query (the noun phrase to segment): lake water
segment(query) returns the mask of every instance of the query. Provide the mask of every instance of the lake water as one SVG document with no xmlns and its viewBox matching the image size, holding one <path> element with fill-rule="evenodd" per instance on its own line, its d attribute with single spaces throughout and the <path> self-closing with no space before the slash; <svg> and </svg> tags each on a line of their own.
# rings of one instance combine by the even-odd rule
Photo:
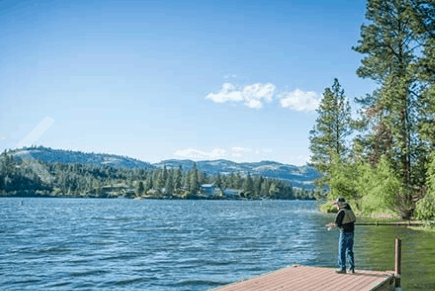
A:
<svg viewBox="0 0 435 291">
<path fill-rule="evenodd" d="M 324 225 L 335 217 L 318 212 L 314 201 L 202 201 L 103 199 L 1 198 L 0 203 L 0 290 L 11 290 L 205 290 L 212 289 L 232 282 L 249 278 L 294 264 L 336 267 L 338 231 L 327 231 Z M 398 227 L 378 227 L 356 226 L 354 251 L 357 269 L 394 270 L 394 239 L 398 234 L 403 240 L 403 290 L 435 290 L 435 233 L 418 232 Z"/>
</svg>

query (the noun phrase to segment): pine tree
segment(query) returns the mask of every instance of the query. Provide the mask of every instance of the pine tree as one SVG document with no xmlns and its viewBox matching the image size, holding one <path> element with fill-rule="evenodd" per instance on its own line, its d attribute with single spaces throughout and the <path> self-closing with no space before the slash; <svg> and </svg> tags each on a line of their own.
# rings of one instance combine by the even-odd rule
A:
<svg viewBox="0 0 435 291">
<path fill-rule="evenodd" d="M 141 181 L 140 180 L 136 188 L 136 194 L 138 195 L 142 195 L 144 191 L 144 183 Z"/>
<path fill-rule="evenodd" d="M 174 181 L 172 173 L 168 173 L 168 175 L 165 186 L 165 193 L 169 195 L 172 195 L 174 191 Z"/>
<path fill-rule="evenodd" d="M 199 181 L 198 178 L 198 172 L 196 162 L 195 164 L 194 162 L 193 167 L 189 175 L 189 191 L 194 194 L 195 194 L 199 191 L 200 187 Z"/>
<path fill-rule="evenodd" d="M 416 117 L 415 112 L 417 101 L 418 92 L 414 91 L 416 76 L 414 61 L 415 57 L 414 47 L 415 35 L 412 29 L 412 17 L 409 0 L 368 0 L 366 17 L 372 24 L 361 26 L 361 39 L 358 46 L 354 50 L 365 55 L 357 72 L 358 77 L 369 78 L 381 84 L 374 95 L 374 99 L 370 107 L 366 111 L 366 115 L 373 120 L 372 132 L 374 137 L 372 141 L 376 143 L 391 143 L 390 150 L 376 154 L 379 157 L 384 154 L 393 159 L 400 172 L 405 185 L 409 185 L 411 170 L 411 154 L 415 151 Z"/>
<path fill-rule="evenodd" d="M 269 196 L 272 198 L 277 198 L 279 192 L 279 188 L 277 186 L 275 182 L 272 182 L 270 185 L 269 192 Z"/>
<path fill-rule="evenodd" d="M 335 79 L 332 88 L 326 88 L 323 94 L 323 97 L 317 110 L 318 116 L 315 126 L 310 132 L 310 149 L 312 153 L 310 164 L 322 173 L 327 174 L 332 161 L 332 157 L 335 153 L 340 160 L 344 160 L 348 152 L 346 145 L 346 138 L 352 133 L 351 128 L 351 114 L 349 102 L 345 96 L 342 88 L 337 79 Z M 325 180 L 321 180 L 319 185 L 322 185 Z"/>
<path fill-rule="evenodd" d="M 243 191 L 245 194 L 245 196 L 249 196 L 252 197 L 254 193 L 254 186 L 252 178 L 249 172 L 248 173 L 244 181 L 243 187 Z"/>
<path fill-rule="evenodd" d="M 146 192 L 151 189 L 153 188 L 153 175 L 149 175 L 147 178 L 145 185 L 145 192 Z"/>
<path fill-rule="evenodd" d="M 220 174 L 219 172 L 216 176 L 216 177 L 214 181 L 214 185 L 218 188 L 222 190 L 223 190 L 223 184 L 222 179 Z"/>
<path fill-rule="evenodd" d="M 174 181 L 174 186 L 175 190 L 180 190 L 182 186 L 182 169 L 181 165 L 180 165 L 175 174 Z"/>
<path fill-rule="evenodd" d="M 366 17 L 370 24 L 361 26 L 361 38 L 358 45 L 354 50 L 365 55 L 357 71 L 357 75 L 363 78 L 369 78 L 377 82 L 379 86 L 373 94 L 370 104 L 364 110 L 365 117 L 370 121 L 368 128 L 370 135 L 366 142 L 372 166 L 379 162 L 381 156 L 385 156 L 388 161 L 399 174 L 402 185 L 395 199 L 409 208 L 399 210 L 402 217 L 411 215 L 415 197 L 414 188 L 425 181 L 419 177 L 424 173 L 422 162 L 422 157 L 428 150 L 423 139 L 429 139 L 433 131 L 426 126 L 432 111 L 429 96 L 426 100 L 422 85 L 429 79 L 433 78 L 433 72 L 427 75 L 434 63 L 429 41 L 432 37 L 430 31 L 434 29 L 434 19 L 427 19 L 428 15 L 435 15 L 433 9 L 434 1 L 404 0 L 368 0 Z M 420 52 L 418 51 L 423 43 L 423 56 L 419 58 Z M 428 52 L 430 57 L 426 59 Z"/>
<path fill-rule="evenodd" d="M 158 190 L 162 190 L 163 187 L 164 189 L 165 183 L 165 173 L 162 169 L 159 174 L 157 179 L 156 186 Z"/>
<path fill-rule="evenodd" d="M 265 179 L 262 184 L 263 185 L 261 185 L 260 196 L 265 197 L 269 196 L 269 183 L 268 179 Z"/>
<path fill-rule="evenodd" d="M 254 180 L 254 195 L 255 197 L 259 197 L 261 196 L 260 194 L 261 190 L 261 186 L 263 182 L 264 178 L 260 177 L 262 176 L 257 176 Z"/>
</svg>

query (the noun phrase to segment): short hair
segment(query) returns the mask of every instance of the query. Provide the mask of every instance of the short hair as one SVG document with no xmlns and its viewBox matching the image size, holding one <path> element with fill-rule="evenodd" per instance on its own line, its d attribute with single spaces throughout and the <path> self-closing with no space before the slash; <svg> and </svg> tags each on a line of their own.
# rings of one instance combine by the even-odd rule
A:
<svg viewBox="0 0 435 291">
<path fill-rule="evenodd" d="M 345 202 L 345 198 L 341 197 L 339 197 L 334 203 L 334 204 L 343 203 Z"/>
</svg>

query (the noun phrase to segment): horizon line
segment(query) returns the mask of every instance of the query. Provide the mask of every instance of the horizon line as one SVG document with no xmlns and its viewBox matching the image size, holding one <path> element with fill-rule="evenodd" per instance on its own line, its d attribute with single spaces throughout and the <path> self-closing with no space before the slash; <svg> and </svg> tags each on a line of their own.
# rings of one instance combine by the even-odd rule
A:
<svg viewBox="0 0 435 291">
<path fill-rule="evenodd" d="M 179 158 L 181 159 L 175 158 L 163 159 L 158 162 L 150 162 L 142 160 L 141 159 L 126 155 L 109 153 L 98 152 L 90 151 L 87 152 L 82 150 L 74 149 L 66 149 L 52 148 L 47 146 L 39 145 L 33 145 L 29 146 L 24 146 L 20 148 L 11 149 L 13 148 L 5 149 L 1 152 L 8 151 L 16 151 L 26 149 L 38 148 L 41 147 L 47 149 L 65 151 L 80 152 L 86 154 L 94 154 L 124 157 L 153 165 L 153 164 L 157 164 L 172 160 L 181 161 L 204 162 L 210 162 L 217 161 L 221 160 L 228 161 L 238 164 L 248 163 L 249 164 L 265 162 L 271 162 L 280 164 L 285 165 L 289 165 L 297 167 L 311 166 L 307 162 L 303 165 L 298 165 L 290 164 L 272 160 L 263 160 L 255 162 L 237 162 L 233 160 L 222 158 L 217 159 L 213 160 L 208 159 L 200 160 L 196 160 L 189 158 Z"/>
</svg>

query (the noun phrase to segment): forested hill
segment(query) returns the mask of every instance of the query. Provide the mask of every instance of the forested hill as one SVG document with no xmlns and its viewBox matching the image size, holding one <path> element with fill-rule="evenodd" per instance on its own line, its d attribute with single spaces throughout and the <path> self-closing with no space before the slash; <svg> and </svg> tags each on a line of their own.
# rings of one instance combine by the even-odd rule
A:
<svg viewBox="0 0 435 291">
<path fill-rule="evenodd" d="M 190 160 L 182 160 L 172 159 L 153 164 L 128 157 L 116 155 L 96 153 L 86 153 L 75 151 L 48 148 L 40 146 L 12 150 L 8 152 L 18 163 L 21 159 L 20 156 L 25 158 L 30 156 L 39 162 L 50 164 L 60 163 L 69 165 L 74 164 L 79 164 L 93 166 L 108 166 L 119 169 L 142 169 L 153 170 L 165 167 L 176 169 L 181 166 L 183 171 L 189 171 L 193 168 L 194 161 Z M 319 172 L 312 167 L 306 166 L 297 166 L 279 163 L 272 161 L 263 161 L 255 163 L 238 163 L 227 160 L 216 160 L 212 161 L 201 161 L 197 162 L 197 166 L 198 170 L 209 175 L 214 175 L 218 174 L 225 175 L 232 173 L 240 173 L 243 177 L 249 173 L 254 176 L 258 176 L 282 180 L 291 183 L 293 187 L 310 190 L 314 189 L 313 181 L 320 176 Z"/>
<path fill-rule="evenodd" d="M 92 153 L 85 153 L 78 151 L 74 151 L 48 148 L 40 146 L 38 147 L 32 147 L 13 150 L 8 152 L 8 155 L 12 155 L 15 161 L 21 160 L 20 156 L 25 158 L 29 156 L 29 155 L 38 161 L 50 164 L 56 163 L 67 164 L 82 164 L 94 166 L 109 166 L 114 168 L 137 169 L 153 169 L 154 167 L 149 163 L 128 157 L 110 154 Z"/>
<path fill-rule="evenodd" d="M 254 176 L 258 176 L 283 180 L 291 183 L 293 187 L 313 190 L 314 186 L 313 181 L 321 176 L 319 172 L 315 168 L 307 166 L 297 166 L 279 163 L 272 161 L 263 161 L 255 163 L 238 163 L 221 159 L 222 160 L 204 161 L 200 161 L 196 162 L 198 170 L 211 175 L 219 174 L 224 175 L 232 173 L 241 173 L 243 176 L 249 173 Z M 166 160 L 152 165 L 158 167 L 177 168 L 181 166 L 183 170 L 191 170 L 193 166 L 194 162 L 190 160 L 179 160 L 174 159 L 170 160 Z"/>
</svg>

